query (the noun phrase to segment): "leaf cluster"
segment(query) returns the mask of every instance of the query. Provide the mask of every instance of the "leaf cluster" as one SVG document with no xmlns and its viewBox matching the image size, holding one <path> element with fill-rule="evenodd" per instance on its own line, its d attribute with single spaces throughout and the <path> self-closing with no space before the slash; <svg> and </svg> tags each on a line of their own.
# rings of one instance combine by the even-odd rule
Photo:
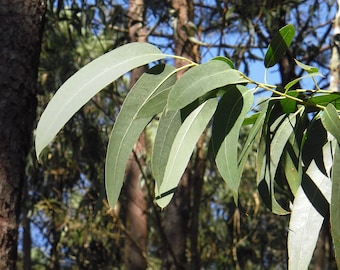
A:
<svg viewBox="0 0 340 270">
<path fill-rule="evenodd" d="M 36 151 L 38 159 L 43 150 L 72 116 L 87 102 L 103 88 L 134 68 L 154 62 L 154 66 L 144 73 L 127 95 L 112 129 L 108 144 L 105 168 L 106 191 L 109 204 L 113 208 L 117 201 L 124 181 L 125 169 L 131 149 L 146 126 L 152 121 L 158 121 L 158 127 L 152 150 L 151 164 L 152 172 L 155 182 L 155 200 L 162 209 L 169 203 L 185 170 L 199 138 L 208 128 L 211 132 L 207 138 L 208 152 L 212 157 L 220 174 L 231 190 L 236 206 L 239 201 L 239 188 L 245 163 L 258 137 L 257 154 L 257 187 L 264 203 L 272 212 L 282 215 L 291 213 L 288 241 L 289 263 L 290 269 L 306 269 L 310 261 L 322 223 L 330 218 L 336 253 L 339 257 L 339 211 L 336 207 L 340 199 L 338 189 L 340 177 L 333 164 L 339 158 L 340 120 L 338 114 L 338 93 L 320 89 L 314 78 L 320 75 L 318 69 L 296 61 L 297 65 L 308 74 L 294 80 L 281 87 L 257 82 L 249 78 L 235 68 L 230 59 L 223 57 L 214 58 L 200 65 L 186 59 L 187 65 L 176 69 L 172 66 L 157 62 L 168 57 L 181 58 L 164 54 L 155 46 L 145 43 L 130 43 L 105 54 L 82 68 L 61 86 L 46 108 L 39 121 L 36 133 Z M 294 38 L 295 30 L 291 24 L 279 29 L 269 45 L 264 58 L 264 64 L 267 69 L 274 66 L 286 52 Z M 315 83 L 316 90 L 293 88 L 299 81 L 308 77 L 312 78 Z M 251 125 L 247 138 L 240 152 L 238 146 L 241 130 L 244 125 Z M 261 88 L 272 93 L 271 97 L 259 103 L 253 94 Z M 178 79 L 176 73 L 183 69 L 189 69 Z M 251 90 L 247 85 L 256 85 Z"/>
</svg>

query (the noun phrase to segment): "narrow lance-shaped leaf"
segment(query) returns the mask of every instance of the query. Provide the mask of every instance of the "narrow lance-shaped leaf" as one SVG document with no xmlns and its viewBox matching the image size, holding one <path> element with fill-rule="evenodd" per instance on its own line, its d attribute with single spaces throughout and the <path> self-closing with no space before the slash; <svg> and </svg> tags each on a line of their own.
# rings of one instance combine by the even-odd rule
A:
<svg viewBox="0 0 340 270">
<path fill-rule="evenodd" d="M 307 65 L 295 59 L 294 60 L 299 67 L 304 70 L 309 74 L 319 73 L 318 72 L 318 68 L 316 67 L 312 67 L 314 66 Z"/>
<path fill-rule="evenodd" d="M 330 103 L 332 103 L 335 108 L 339 110 L 340 110 L 340 93 L 336 92 L 337 93 L 329 93 L 325 94 L 325 93 L 314 96 L 309 99 L 308 102 L 312 104 L 317 104 L 322 106 L 326 106 Z"/>
<path fill-rule="evenodd" d="M 221 175 L 231 189 L 233 194 L 236 205 L 238 201 L 238 190 L 241 176 L 239 171 L 238 162 L 238 144 L 240 129 L 246 116 L 251 108 L 253 101 L 253 94 L 246 87 L 239 85 L 235 86 L 231 86 L 222 97 L 220 101 L 214 116 L 212 131 L 212 147 L 216 157 L 215 159 L 217 167 Z"/>
<path fill-rule="evenodd" d="M 164 174 L 169 157 L 171 149 L 172 143 L 174 140 L 178 131 L 182 124 L 181 113 L 179 110 L 173 111 L 168 111 L 165 107 L 163 114 L 161 115 L 153 147 L 151 161 L 152 169 L 152 173 L 157 185 L 160 186 L 163 180 Z"/>
<path fill-rule="evenodd" d="M 289 24 L 280 29 L 274 36 L 268 47 L 267 51 L 265 55 L 264 64 L 266 68 L 269 68 L 275 65 L 282 57 L 289 47 L 294 37 L 295 33 L 295 29 L 293 25 Z"/>
<path fill-rule="evenodd" d="M 148 73 L 144 73 L 129 92 L 123 104 L 120 112 L 117 118 L 110 136 L 107 152 L 105 168 L 106 166 L 105 175 L 107 196 L 110 206 L 114 207 L 120 193 L 124 177 L 127 161 L 133 147 L 140 134 L 152 118 L 152 116 L 144 118 L 138 118 L 138 114 L 145 105 L 154 92 L 163 90 L 171 86 L 176 80 L 173 67 L 161 65 L 159 65 L 151 69 Z"/>
<path fill-rule="evenodd" d="M 291 191 L 294 196 L 295 196 L 301 183 L 302 173 L 302 165 L 300 153 L 300 150 L 296 141 L 296 138 L 294 133 L 292 133 L 288 141 L 286 146 L 286 150 L 284 154 L 284 169 L 285 175 Z"/>
<path fill-rule="evenodd" d="M 335 252 L 335 256 L 338 267 L 340 267 L 340 206 L 340 166 L 336 165 L 332 167 L 332 192 L 330 210 L 330 214 L 331 230 L 334 247 Z M 333 164 L 340 164 L 340 151 L 338 143 L 335 148 L 335 151 Z"/>
<path fill-rule="evenodd" d="M 265 119 L 266 113 L 266 111 L 268 107 L 268 102 L 265 102 L 265 103 L 259 114 L 258 114 L 255 122 L 251 128 L 246 141 L 242 148 L 242 149 L 239 160 L 239 175 L 242 175 L 242 172 L 248 156 L 251 150 L 254 143 L 256 137 L 260 131 Z M 244 126 L 244 122 L 243 120 L 243 124 Z"/>
<path fill-rule="evenodd" d="M 308 269 L 318 238 L 319 234 L 325 215 L 328 215 L 328 209 L 332 191 L 332 184 L 329 176 L 333 161 L 332 153 L 334 152 L 334 143 L 328 142 L 323 148 L 324 166 L 328 175 L 326 175 L 320 171 L 314 160 L 310 164 L 303 178 L 301 185 L 298 190 L 293 204 L 289 227 L 288 240 L 289 268 L 291 270 L 299 270 Z"/>
<path fill-rule="evenodd" d="M 323 125 L 326 129 L 329 132 L 335 137 L 339 144 L 340 142 L 340 121 L 338 113 L 333 104 L 328 104 L 324 110 L 321 119 Z"/>
<path fill-rule="evenodd" d="M 97 93 L 106 86 L 134 68 L 167 57 L 159 49 L 152 45 L 147 43 L 130 43 L 105 54 L 89 63 L 77 72 L 62 85 L 48 104 L 39 121 L 36 132 L 35 143 L 37 158 L 43 149 L 56 135 L 59 131 L 75 113 Z"/>
<path fill-rule="evenodd" d="M 173 89 L 169 95 L 168 104 L 168 110 L 177 110 L 182 108 L 212 90 L 231 84 L 247 83 L 248 81 L 244 78 L 242 76 L 241 72 L 230 68 L 230 66 L 227 62 L 215 59 L 201 65 L 193 67 L 182 76 L 176 83 Z"/>
<path fill-rule="evenodd" d="M 288 212 L 279 205 L 275 198 L 274 182 L 277 169 L 286 144 L 293 131 L 293 127 L 296 121 L 295 116 L 301 111 L 298 111 L 294 114 L 290 114 L 289 116 L 283 115 L 279 116 L 271 125 L 269 130 L 265 129 L 260 140 L 259 149 L 257 157 L 257 167 L 258 169 L 257 180 L 259 192 L 265 203 L 275 214 L 287 214 Z M 269 123 L 265 123 L 266 126 Z"/>
<path fill-rule="evenodd" d="M 217 98 L 208 100 L 195 109 L 184 121 L 177 134 L 171 146 L 171 149 L 165 171 L 163 180 L 161 185 L 155 187 L 156 200 L 159 206 L 163 208 L 169 203 L 173 195 L 172 191 L 176 188 L 184 172 L 197 141 L 206 127 L 215 111 L 218 103 Z"/>
</svg>

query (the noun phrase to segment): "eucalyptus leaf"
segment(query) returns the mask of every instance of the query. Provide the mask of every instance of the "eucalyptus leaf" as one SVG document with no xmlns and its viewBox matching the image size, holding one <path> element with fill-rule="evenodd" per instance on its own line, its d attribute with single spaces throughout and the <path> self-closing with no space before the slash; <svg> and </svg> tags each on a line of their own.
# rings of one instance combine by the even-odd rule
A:
<svg viewBox="0 0 340 270">
<path fill-rule="evenodd" d="M 332 103 L 335 108 L 339 110 L 340 110 L 340 93 L 330 93 L 324 94 L 325 93 L 321 94 L 315 95 L 308 100 L 308 102 L 316 105 L 320 105 L 325 107 L 330 103 Z"/>
<path fill-rule="evenodd" d="M 260 132 L 265 120 L 267 108 L 268 108 L 268 102 L 265 102 L 265 103 L 262 109 L 258 114 L 255 122 L 251 128 L 246 141 L 243 146 L 242 149 L 239 160 L 239 175 L 242 175 L 242 172 L 248 156 L 250 152 L 255 141 L 255 139 Z M 242 126 L 243 124 L 244 126 L 244 120 L 243 122 Z"/>
<path fill-rule="evenodd" d="M 184 172 L 192 153 L 199 138 L 209 122 L 216 109 L 218 102 L 217 98 L 208 100 L 195 109 L 184 121 L 177 134 L 173 142 L 164 174 L 163 180 L 160 186 L 156 185 L 155 192 L 157 204 L 163 209 L 171 200 L 173 193 L 169 192 L 176 188 Z"/>
<path fill-rule="evenodd" d="M 293 25 L 289 24 L 280 29 L 274 36 L 268 47 L 267 51 L 265 55 L 264 64 L 266 68 L 269 68 L 273 66 L 277 63 L 278 63 L 289 47 L 294 37 L 295 33 L 295 29 Z"/>
<path fill-rule="evenodd" d="M 334 247 L 335 253 L 335 258 L 338 266 L 340 266 L 340 206 L 339 208 L 340 202 L 340 166 L 336 165 L 337 166 L 333 166 L 331 178 L 332 178 L 332 191 L 330 209 L 330 216 L 331 230 Z M 333 164 L 340 164 L 340 151 L 338 143 L 335 149 L 334 160 Z"/>
<path fill-rule="evenodd" d="M 156 66 L 146 73 L 144 73 L 129 92 L 125 99 L 112 130 L 109 140 L 106 159 L 105 170 L 105 180 L 107 196 L 110 206 L 114 207 L 118 199 L 124 179 L 126 165 L 132 149 L 140 134 L 148 123 L 151 121 L 152 117 L 138 118 L 137 116 L 150 97 L 156 92 L 168 88 L 173 85 L 176 79 L 173 75 L 173 68 L 166 65 L 159 65 Z"/>
<path fill-rule="evenodd" d="M 258 171 L 257 176 L 257 180 L 259 192 L 263 200 L 267 206 L 273 212 L 281 215 L 290 213 L 279 205 L 275 198 L 275 192 L 274 188 L 276 173 L 280 165 L 280 161 L 284 151 L 283 151 L 293 131 L 293 128 L 296 122 L 296 115 L 300 113 L 298 110 L 296 113 L 287 115 L 283 114 L 279 116 L 271 123 L 269 121 L 269 116 L 265 121 L 259 145 L 257 156 L 257 167 Z M 270 110 L 268 110 L 269 114 L 270 117 Z"/>
<path fill-rule="evenodd" d="M 316 67 L 312 67 L 314 66 L 307 65 L 301 62 L 296 59 L 294 59 L 294 60 L 299 67 L 307 72 L 307 73 L 312 74 L 316 74 L 314 73 L 320 74 L 322 76 L 320 73 L 318 73 L 318 68 Z"/>
<path fill-rule="evenodd" d="M 77 72 L 62 85 L 48 104 L 37 125 L 35 143 L 37 159 L 44 147 L 48 145 L 51 141 L 74 114 L 96 94 L 102 89 L 110 83 L 114 81 L 127 72 L 135 68 L 166 57 L 159 49 L 152 45 L 147 43 L 131 43 L 120 47 L 97 58 L 82 68 Z"/>
<path fill-rule="evenodd" d="M 322 115 L 321 120 L 323 125 L 329 133 L 330 132 L 337 140 L 339 144 L 340 142 L 340 119 L 336 109 L 335 109 L 334 105 L 330 103 L 330 104 L 327 105 Z"/>
<path fill-rule="evenodd" d="M 175 111 L 169 111 L 165 108 L 160 118 L 154 143 L 152 153 L 151 161 L 152 173 L 157 185 L 160 186 L 163 180 L 164 174 L 169 157 L 171 149 L 173 143 L 177 133 L 182 124 L 181 113 L 179 110 Z"/>
<path fill-rule="evenodd" d="M 148 117 L 153 116 L 161 112 L 167 103 L 167 99 L 169 94 L 173 87 L 172 85 L 171 87 L 161 90 L 163 91 L 158 91 L 147 100 L 145 104 L 141 109 L 139 112 L 137 117 L 140 118 Z"/>
<path fill-rule="evenodd" d="M 286 145 L 286 149 L 284 159 L 284 169 L 285 175 L 291 191 L 294 196 L 296 196 L 299 187 L 301 183 L 302 175 L 302 165 L 300 153 L 300 149 L 296 139 L 296 137 L 294 133 L 292 133 Z"/>
<path fill-rule="evenodd" d="M 289 90 L 295 85 L 303 79 L 307 78 L 316 77 L 323 77 L 323 75 L 322 74 L 318 72 L 313 72 L 315 73 L 310 73 L 301 77 L 295 79 L 291 81 L 284 86 L 284 89 L 288 91 Z"/>
<path fill-rule="evenodd" d="M 241 72 L 230 68 L 230 66 L 228 62 L 217 60 L 212 60 L 208 62 L 192 68 L 183 75 L 176 83 L 173 89 L 169 95 L 168 104 L 167 106 L 169 110 L 179 110 L 210 91 L 226 85 L 246 83 L 249 82 L 243 77 Z"/>
<path fill-rule="evenodd" d="M 293 204 L 289 227 L 288 240 L 289 269 L 292 270 L 308 269 L 318 238 L 319 234 L 325 215 L 327 215 L 329 203 L 331 199 L 332 187 L 332 183 L 329 176 L 320 171 L 314 160 L 310 164 L 305 174 L 301 185 L 298 190 Z M 326 170 L 328 174 L 333 163 L 332 158 L 332 145 L 328 142 L 323 148 L 324 155 L 326 158 L 324 160 Z"/>
<path fill-rule="evenodd" d="M 291 99 L 292 98 L 285 97 L 284 99 L 280 99 L 280 103 L 283 111 L 288 114 L 291 113 L 295 112 L 297 107 L 297 103 L 296 101 Z M 287 96 L 298 97 L 299 93 L 298 91 L 288 91 L 286 94 Z"/>
<path fill-rule="evenodd" d="M 238 142 L 240 133 L 240 129 L 246 116 L 250 110 L 254 99 L 252 92 L 248 90 L 245 86 L 237 85 L 238 86 L 232 85 L 220 100 L 214 117 L 212 129 L 212 136 L 211 141 L 217 167 L 222 177 L 231 189 L 233 194 L 235 203 L 238 204 L 238 192 L 241 176 L 238 165 Z"/>
</svg>

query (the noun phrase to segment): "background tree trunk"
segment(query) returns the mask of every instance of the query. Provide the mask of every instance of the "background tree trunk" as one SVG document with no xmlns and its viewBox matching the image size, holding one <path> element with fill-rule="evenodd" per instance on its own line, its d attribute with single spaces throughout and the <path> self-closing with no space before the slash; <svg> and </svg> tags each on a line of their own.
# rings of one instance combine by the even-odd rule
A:
<svg viewBox="0 0 340 270">
<path fill-rule="evenodd" d="M 333 22 L 333 31 L 332 54 L 330 62 L 330 89 L 334 91 L 339 91 L 339 84 L 340 62 L 340 1 L 338 0 L 338 11 L 335 18 Z"/>
<path fill-rule="evenodd" d="M 146 269 L 147 267 L 146 257 L 147 237 L 147 217 L 146 213 L 147 209 L 147 203 L 144 197 L 144 193 L 140 183 L 140 176 L 141 174 L 139 165 L 133 152 L 130 156 L 125 183 L 125 188 L 127 203 L 126 224 L 129 233 L 125 239 L 125 248 L 124 252 L 125 256 L 125 263 L 126 269 Z M 146 31 L 144 26 L 145 10 L 144 0 L 130 0 L 129 13 L 128 11 L 129 21 L 129 42 L 147 42 Z M 134 151 L 138 158 L 145 150 L 145 137 L 143 133 L 134 147 Z M 141 67 L 132 71 L 130 77 L 130 88 L 135 84 L 139 77 L 143 74 L 146 69 L 145 67 Z"/>
<path fill-rule="evenodd" d="M 31 144 L 31 135 L 36 113 L 36 86 L 43 20 L 45 9 L 45 2 L 41 0 L 0 0 L 0 57 L 1 61 L 0 70 L 0 185 L 0 269 L 15 269 L 17 254 L 17 238 L 20 209 L 20 200 L 24 178 L 25 168 L 25 159 Z"/>
<path fill-rule="evenodd" d="M 192 195 L 192 185 L 196 185 L 201 190 L 203 175 L 192 175 L 195 169 L 191 163 L 188 169 L 186 170 L 172 199 L 166 210 L 164 222 L 164 230 L 167 240 L 167 244 L 164 248 L 163 262 L 162 265 L 163 269 L 187 269 L 187 242 L 189 234 L 189 230 L 194 233 L 190 236 L 197 236 L 194 226 L 198 226 L 198 220 L 191 216 L 192 211 L 191 207 Z M 192 21 L 194 8 L 193 1 L 179 0 L 173 0 L 173 8 L 176 12 L 174 35 L 174 41 L 175 45 L 174 54 L 190 59 L 196 62 L 200 61 L 199 49 L 197 45 L 189 41 L 187 33 L 185 30 L 189 21 Z M 188 63 L 176 58 L 175 63 L 176 69 Z M 192 225 L 189 229 L 189 222 L 190 218 L 197 221 L 191 224 Z M 177 74 L 179 76 L 183 75 L 184 69 Z M 195 204 L 196 210 L 194 214 L 198 214 L 197 204 Z M 195 259 L 199 258 L 195 251 L 194 254 Z M 197 242 L 193 245 L 198 245 Z"/>
</svg>

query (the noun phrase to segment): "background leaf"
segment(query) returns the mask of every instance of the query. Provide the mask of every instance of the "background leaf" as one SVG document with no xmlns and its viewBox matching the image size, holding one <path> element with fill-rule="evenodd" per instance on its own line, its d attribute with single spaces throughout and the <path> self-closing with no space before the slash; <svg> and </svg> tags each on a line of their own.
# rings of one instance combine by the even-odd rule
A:
<svg viewBox="0 0 340 270">
<path fill-rule="evenodd" d="M 268 47 L 267 51 L 265 55 L 264 64 L 266 68 L 269 68 L 273 66 L 277 63 L 278 63 L 289 47 L 294 37 L 295 33 L 295 29 L 293 25 L 289 24 L 280 29 L 274 36 Z"/>
<path fill-rule="evenodd" d="M 157 65 L 148 72 L 143 74 L 130 91 L 126 97 L 115 123 L 110 136 L 107 152 L 105 168 L 105 175 L 107 198 L 111 207 L 114 207 L 119 196 L 125 173 L 126 164 L 134 144 L 145 127 L 149 123 L 153 116 L 146 118 L 138 118 L 138 113 L 150 97 L 154 92 L 169 88 L 176 80 L 175 76 L 172 76 L 174 68 L 166 65 Z"/>
<path fill-rule="evenodd" d="M 161 208 L 164 208 L 171 200 L 173 193 L 168 194 L 168 192 L 176 188 L 184 172 L 197 141 L 209 122 L 216 109 L 218 102 L 217 98 L 208 100 L 195 109 L 185 120 L 177 133 L 171 148 L 164 175 L 164 179 L 161 185 L 155 189 L 156 201 Z"/>
<path fill-rule="evenodd" d="M 78 71 L 61 86 L 49 103 L 40 118 L 36 131 L 35 143 L 37 159 L 43 149 L 56 135 L 59 131 L 76 112 L 96 94 L 107 85 L 134 68 L 166 57 L 157 47 L 147 43 L 131 43 L 120 47 L 99 57 L 88 64 Z"/>
</svg>

